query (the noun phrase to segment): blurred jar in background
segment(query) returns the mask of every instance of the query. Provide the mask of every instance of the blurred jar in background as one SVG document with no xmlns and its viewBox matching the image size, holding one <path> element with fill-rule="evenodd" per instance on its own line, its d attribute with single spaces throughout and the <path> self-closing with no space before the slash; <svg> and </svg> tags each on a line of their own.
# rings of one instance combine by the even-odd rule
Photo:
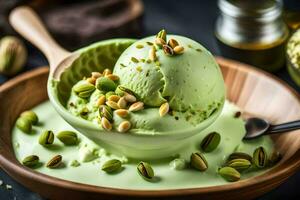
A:
<svg viewBox="0 0 300 200">
<path fill-rule="evenodd" d="M 215 33 L 220 51 L 223 57 L 227 57 L 241 61 L 258 67 L 271 72 L 275 72 L 285 65 L 285 47 L 286 41 L 289 35 L 289 31 L 282 17 L 282 1 L 276 0 L 219 0 L 218 5 L 220 10 L 220 14 L 216 23 Z"/>
<path fill-rule="evenodd" d="M 284 4 L 284 14 L 283 14 L 285 22 L 286 22 L 291 31 L 295 31 L 296 29 L 300 28 L 300 0 L 283 0 Z"/>
</svg>

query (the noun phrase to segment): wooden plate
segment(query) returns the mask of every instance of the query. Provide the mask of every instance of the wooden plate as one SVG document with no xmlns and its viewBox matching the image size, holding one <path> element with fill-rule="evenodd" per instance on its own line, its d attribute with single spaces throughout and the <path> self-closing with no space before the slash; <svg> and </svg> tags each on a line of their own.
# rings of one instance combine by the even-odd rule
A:
<svg viewBox="0 0 300 200">
<path fill-rule="evenodd" d="M 225 199 L 251 199 L 269 191 L 277 186 L 297 171 L 300 167 L 300 135 L 300 131 L 296 131 L 286 134 L 274 136 L 273 138 L 277 147 L 283 155 L 281 162 L 264 174 L 227 185 L 190 189 L 151 191 L 129 190 L 106 188 L 76 183 L 55 178 L 35 172 L 19 164 L 14 155 L 11 140 L 11 129 L 19 113 L 40 103 L 47 100 L 46 83 L 48 75 L 48 68 L 40 68 L 38 69 L 21 75 L 6 83 L 0 87 L 0 166 L 11 176 L 16 180 L 35 192 L 39 193 L 43 196 L 50 199 L 61 199 L 65 198 L 74 200 L 77 199 L 136 199 L 140 198 L 163 199 Z M 269 74 L 259 70 L 237 62 L 221 58 L 216 58 L 222 69 L 227 88 L 227 98 L 235 103 L 243 109 L 245 115 L 254 115 L 262 117 L 274 122 L 284 122 L 300 118 L 300 98 L 298 94 L 286 84 Z"/>
</svg>

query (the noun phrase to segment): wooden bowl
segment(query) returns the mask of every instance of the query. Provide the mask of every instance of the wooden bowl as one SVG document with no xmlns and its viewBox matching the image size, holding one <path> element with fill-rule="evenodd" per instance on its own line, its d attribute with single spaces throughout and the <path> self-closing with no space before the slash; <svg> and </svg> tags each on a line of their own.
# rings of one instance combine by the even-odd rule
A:
<svg viewBox="0 0 300 200">
<path fill-rule="evenodd" d="M 15 158 L 11 142 L 11 130 L 17 117 L 21 112 L 47 100 L 46 83 L 48 76 L 48 68 L 41 68 L 26 73 L 6 83 L 0 87 L 0 109 L 2 114 L 0 116 L 0 166 L 11 176 L 16 180 L 35 192 L 39 193 L 43 196 L 50 199 L 88 199 L 141 199 L 139 198 L 163 199 L 251 199 L 269 191 L 283 182 L 290 176 L 298 170 L 300 166 L 300 153 L 299 149 L 300 145 L 300 131 L 294 131 L 290 133 L 281 135 L 273 136 L 276 146 L 283 155 L 281 162 L 262 175 L 232 183 L 220 186 L 205 187 L 192 189 L 185 189 L 153 191 L 131 190 L 106 188 L 76 183 L 55 178 L 36 172 L 22 166 Z M 274 122 L 284 122 L 300 118 L 300 98 L 298 94 L 286 84 L 269 74 L 259 70 L 237 62 L 221 58 L 217 58 L 222 70 L 227 87 L 227 98 L 241 107 L 246 115 L 254 115 L 262 117 Z"/>
</svg>

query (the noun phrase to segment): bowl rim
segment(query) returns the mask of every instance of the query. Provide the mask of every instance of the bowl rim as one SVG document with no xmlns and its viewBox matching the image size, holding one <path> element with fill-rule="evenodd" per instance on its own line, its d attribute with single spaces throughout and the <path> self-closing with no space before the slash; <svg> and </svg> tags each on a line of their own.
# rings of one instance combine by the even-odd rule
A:
<svg viewBox="0 0 300 200">
<path fill-rule="evenodd" d="M 130 189 L 114 188 L 91 185 L 65 180 L 43 174 L 21 165 L 16 159 L 14 155 L 12 159 L 6 158 L 7 157 L 0 152 L 0 165 L 4 171 L 11 171 L 6 169 L 12 169 L 17 174 L 24 177 L 29 177 L 34 180 L 49 185 L 54 185 L 62 188 L 85 192 L 90 192 L 102 194 L 124 196 L 147 197 L 153 197 L 193 195 L 198 195 L 219 192 L 226 192 L 234 190 L 240 190 L 254 185 L 262 185 L 266 184 L 273 179 L 278 178 L 282 182 L 300 168 L 300 158 L 300 147 L 290 158 L 268 170 L 263 174 L 245 179 L 234 183 L 222 185 L 203 187 L 175 189 L 151 190 L 142 190 Z M 239 68 L 239 70 L 248 70 L 252 72 L 260 73 L 280 83 L 294 95 L 300 103 L 300 95 L 286 83 L 273 75 L 260 69 L 255 68 L 246 64 L 220 57 L 216 57 L 218 64 L 229 67 L 228 62 L 232 62 L 235 64 L 234 68 Z M 40 68 L 33 71 L 25 73 L 3 84 L 0 88 L 0 93 L 13 86 L 31 77 L 38 76 L 49 71 L 47 68 Z M 13 154 L 13 150 L 9 153 Z"/>
</svg>

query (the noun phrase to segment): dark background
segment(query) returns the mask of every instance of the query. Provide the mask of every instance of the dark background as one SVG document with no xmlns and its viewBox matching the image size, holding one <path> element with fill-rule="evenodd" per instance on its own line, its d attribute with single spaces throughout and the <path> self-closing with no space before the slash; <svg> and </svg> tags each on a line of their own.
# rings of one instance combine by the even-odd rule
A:
<svg viewBox="0 0 300 200">
<path fill-rule="evenodd" d="M 157 1 L 151 0 L 144 0 L 145 11 L 144 20 L 144 29 L 142 33 L 144 36 L 157 33 L 160 29 L 165 28 L 170 33 L 184 35 L 193 39 L 201 43 L 214 54 L 220 55 L 216 43 L 214 36 L 214 24 L 218 14 L 218 10 L 216 0 L 186 0 L 182 1 L 166 0 L 161 0 Z M 0 179 L 4 182 L 2 186 L 0 186 L 0 200 L 43 200 L 40 196 L 28 190 L 16 182 L 0 169 Z M 257 199 L 259 200 L 288 199 L 300 199 L 300 192 L 299 188 L 300 182 L 300 172 L 298 172 L 279 187 L 267 194 Z M 35 49 L 28 45 L 29 51 L 29 58 L 25 70 L 31 70 L 39 66 L 47 64 L 45 58 Z M 287 82 L 299 92 L 300 92 L 300 88 L 298 87 L 291 81 L 285 68 L 275 74 Z M 0 75 L 0 84 L 6 81 L 6 77 Z M 12 190 L 7 190 L 5 186 L 7 183 L 13 186 Z"/>
</svg>

